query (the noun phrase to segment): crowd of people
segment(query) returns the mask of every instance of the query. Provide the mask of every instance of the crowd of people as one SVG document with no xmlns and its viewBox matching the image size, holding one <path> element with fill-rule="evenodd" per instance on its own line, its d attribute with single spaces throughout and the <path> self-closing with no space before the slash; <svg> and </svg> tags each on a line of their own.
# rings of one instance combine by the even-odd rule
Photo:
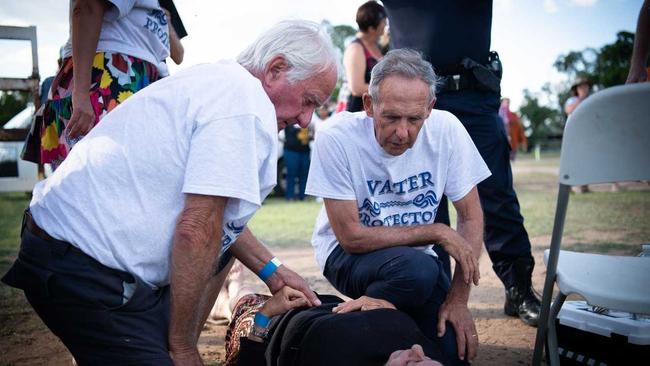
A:
<svg viewBox="0 0 650 366">
<path fill-rule="evenodd" d="M 72 3 L 70 40 L 64 49 L 60 67 L 30 139 L 40 152 L 39 163 L 54 163 L 54 174 L 37 184 L 24 215 L 19 256 L 1 281 L 22 291 L 43 322 L 66 345 L 79 365 L 202 365 L 196 342 L 232 266 L 243 264 L 264 281 L 272 295 L 238 294 L 226 340 L 227 365 L 466 365 L 478 355 L 479 338 L 468 304 L 471 288 L 480 284 L 479 258 L 484 245 L 505 292 L 504 313 L 536 327 L 541 303 L 530 281 L 535 264 L 509 167 L 519 146 L 527 144 L 519 119 L 500 95 L 501 68 L 498 53 L 491 51 L 492 0 L 468 5 L 457 1 L 368 1 L 357 10 L 358 35 L 346 48 L 343 59 L 349 92 L 347 111 L 330 116 L 326 103 L 342 73 L 329 35 L 316 23 L 298 20 L 280 22 L 260 36 L 234 59 L 194 66 L 169 76 L 165 59 L 182 62 L 184 28 L 172 1 L 87 0 Z M 246 225 L 277 182 L 278 132 L 284 130 L 284 158 L 287 169 L 287 199 L 304 199 L 306 193 L 324 200 L 311 239 L 319 269 L 332 286 L 352 300 L 314 293 L 306 280 L 277 259 Z M 589 83 L 576 83 L 575 101 L 567 103 L 567 114 L 589 93 Z M 390 22 L 391 51 L 383 52 L 378 42 Z M 448 200 L 458 212 L 457 228 L 449 227 Z M 638 24 L 647 28 L 648 1 L 644 2 Z M 642 72 L 635 62 L 632 81 L 640 81 Z M 647 47 L 635 45 L 635 52 L 647 53 Z M 450 257 L 457 263 L 452 274 Z"/>
</svg>

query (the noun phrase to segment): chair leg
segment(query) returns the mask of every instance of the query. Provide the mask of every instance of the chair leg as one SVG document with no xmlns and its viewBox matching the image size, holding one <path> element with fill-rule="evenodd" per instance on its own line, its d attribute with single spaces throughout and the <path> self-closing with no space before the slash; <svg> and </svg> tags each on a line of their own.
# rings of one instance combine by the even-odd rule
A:
<svg viewBox="0 0 650 366">
<path fill-rule="evenodd" d="M 571 187 L 566 185 L 560 184 L 557 201 L 550 251 L 547 266 L 547 272 L 543 292 L 541 308 L 536 337 L 532 363 L 533 366 L 539 366 L 541 363 L 548 332 L 550 307 L 556 276 L 556 272 L 562 235 L 569 195 Z"/>
<path fill-rule="evenodd" d="M 556 319 L 567 296 L 560 292 L 553 303 L 552 308 L 549 315 L 547 340 L 548 340 L 548 347 L 547 352 L 549 364 L 552 366 L 560 366 L 559 353 L 556 329 Z"/>
</svg>

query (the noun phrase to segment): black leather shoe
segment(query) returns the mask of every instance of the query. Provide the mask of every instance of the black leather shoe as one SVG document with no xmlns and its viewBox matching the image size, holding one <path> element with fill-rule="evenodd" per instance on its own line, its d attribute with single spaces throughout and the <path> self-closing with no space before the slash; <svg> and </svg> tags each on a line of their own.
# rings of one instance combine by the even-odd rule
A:
<svg viewBox="0 0 650 366">
<path fill-rule="evenodd" d="M 528 286 L 522 291 L 515 286 L 514 286 L 506 290 L 506 299 L 504 309 L 505 314 L 512 316 L 517 316 L 525 323 L 530 326 L 537 327 L 539 318 L 541 303 L 540 299 L 535 293 L 532 287 Z"/>
</svg>

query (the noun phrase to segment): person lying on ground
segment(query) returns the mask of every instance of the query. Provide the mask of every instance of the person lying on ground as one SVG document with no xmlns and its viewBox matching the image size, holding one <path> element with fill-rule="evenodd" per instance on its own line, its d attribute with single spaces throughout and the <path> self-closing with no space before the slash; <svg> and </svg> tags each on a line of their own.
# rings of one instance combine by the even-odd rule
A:
<svg viewBox="0 0 650 366">
<path fill-rule="evenodd" d="M 233 312 L 233 317 L 226 334 L 226 365 L 254 366 L 271 365 L 377 365 L 404 366 L 409 362 L 422 362 L 416 365 L 434 365 L 447 364 L 447 357 L 442 353 L 440 345 L 424 336 L 412 319 L 389 302 L 365 296 L 346 302 L 334 295 L 318 295 L 323 305 L 308 308 L 306 299 L 303 294 L 288 287 L 284 288 L 271 297 L 258 294 L 246 294 L 240 298 Z"/>
</svg>

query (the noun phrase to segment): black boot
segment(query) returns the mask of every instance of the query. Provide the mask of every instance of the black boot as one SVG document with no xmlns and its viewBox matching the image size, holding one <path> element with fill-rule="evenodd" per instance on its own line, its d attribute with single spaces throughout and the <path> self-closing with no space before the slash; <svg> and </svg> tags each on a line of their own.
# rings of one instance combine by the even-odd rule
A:
<svg viewBox="0 0 650 366">
<path fill-rule="evenodd" d="M 506 289 L 506 298 L 504 308 L 504 313 L 510 316 L 518 316 L 522 321 L 528 325 L 536 327 L 538 323 L 540 311 L 541 303 L 539 298 L 533 290 L 531 282 L 532 271 L 534 264 L 529 258 L 518 258 L 513 264 L 513 269 L 516 281 L 515 286 Z"/>
</svg>

